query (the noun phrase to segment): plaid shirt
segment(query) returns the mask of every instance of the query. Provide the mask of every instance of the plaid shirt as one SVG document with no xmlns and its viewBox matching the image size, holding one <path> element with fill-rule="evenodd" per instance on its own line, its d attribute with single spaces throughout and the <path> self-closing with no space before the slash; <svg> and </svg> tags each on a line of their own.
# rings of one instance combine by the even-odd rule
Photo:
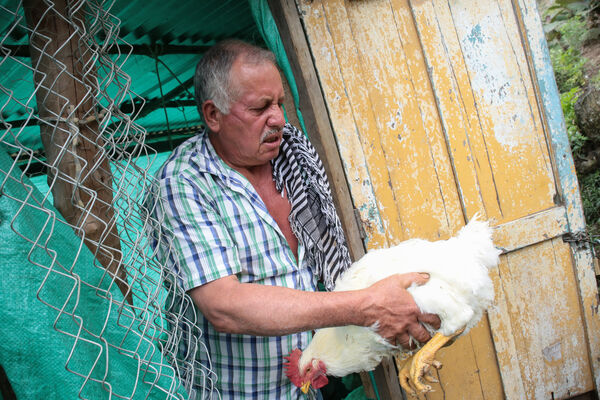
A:
<svg viewBox="0 0 600 400">
<path fill-rule="evenodd" d="M 225 276 L 236 275 L 240 281 L 279 286 L 312 291 L 316 291 L 316 279 L 304 256 L 305 245 L 299 243 L 297 262 L 285 238 L 256 191 L 242 175 L 228 166 L 218 157 L 206 133 L 202 132 L 179 146 L 158 173 L 160 192 L 158 199 L 162 204 L 155 211 L 157 219 L 163 223 L 162 235 L 170 236 L 165 240 L 172 245 L 172 251 L 168 251 L 168 265 L 179 273 L 180 283 L 186 291 Z M 211 360 L 199 360 L 204 365 L 211 365 L 218 378 L 216 386 L 224 398 L 253 399 L 296 399 L 304 396 L 284 375 L 283 358 L 295 348 L 305 348 L 312 335 L 308 332 L 278 337 L 262 337 L 220 333 L 200 314 L 200 326 L 203 331 L 203 339 Z"/>
</svg>

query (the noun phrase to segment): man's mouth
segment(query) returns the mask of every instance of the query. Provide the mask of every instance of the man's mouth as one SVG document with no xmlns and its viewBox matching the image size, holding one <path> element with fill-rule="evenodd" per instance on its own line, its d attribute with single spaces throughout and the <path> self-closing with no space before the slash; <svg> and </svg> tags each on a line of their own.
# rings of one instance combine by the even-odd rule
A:
<svg viewBox="0 0 600 400">
<path fill-rule="evenodd" d="M 278 141 L 280 139 L 281 135 L 281 131 L 277 130 L 273 130 L 265 133 L 261 138 L 260 143 L 274 143 Z"/>
</svg>

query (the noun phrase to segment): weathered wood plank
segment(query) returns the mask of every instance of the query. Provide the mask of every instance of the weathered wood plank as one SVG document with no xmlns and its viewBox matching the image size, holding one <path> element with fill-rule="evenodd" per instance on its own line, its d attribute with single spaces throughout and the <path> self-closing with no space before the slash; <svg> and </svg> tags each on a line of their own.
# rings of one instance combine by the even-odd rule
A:
<svg viewBox="0 0 600 400">
<path fill-rule="evenodd" d="M 368 162 L 379 163 L 377 159 L 368 161 L 362 149 L 362 140 L 359 134 L 359 129 L 374 129 L 374 119 L 368 115 L 358 118 L 354 116 L 353 109 L 369 109 L 362 102 L 366 99 L 364 85 L 361 84 L 361 76 L 354 74 L 351 69 L 348 73 L 338 60 L 338 52 L 343 51 L 353 57 L 349 59 L 354 65 L 359 65 L 355 55 L 352 51 L 352 44 L 344 41 L 335 44 L 332 36 L 344 30 L 347 36 L 348 24 L 343 15 L 336 14 L 336 27 L 332 30 L 320 1 L 313 2 L 301 2 L 299 6 L 302 13 L 307 36 L 314 50 L 313 54 L 321 85 L 326 94 L 325 98 L 332 124 L 335 130 L 341 156 L 344 161 L 344 166 L 355 206 L 359 210 L 368 239 L 368 246 L 387 246 L 384 224 L 379 215 L 377 202 L 383 202 L 392 213 L 395 208 L 391 194 L 381 192 L 376 196 L 371 180 Z M 332 8 L 340 13 L 346 9 L 335 1 Z M 380 174 L 387 174 L 386 170 L 373 171 Z M 350 96 L 358 103 L 351 103 Z M 385 186 L 381 190 L 390 192 Z M 342 75 L 346 71 L 346 76 Z"/>
<path fill-rule="evenodd" d="M 560 236 L 569 231 L 565 207 L 556 207 L 513 221 L 499 225 L 494 228 L 494 243 L 505 252 L 509 252 Z"/>
<path fill-rule="evenodd" d="M 585 223 L 575 168 L 570 150 L 565 124 L 562 114 L 559 94 L 556 86 L 542 27 L 535 0 L 513 1 L 515 13 L 521 25 L 525 44 L 530 50 L 528 60 L 536 78 L 535 84 L 536 94 L 544 120 L 555 163 L 556 172 L 560 182 L 560 196 L 565 204 L 571 232 L 580 232 L 585 230 Z M 573 258 L 586 334 L 589 357 L 593 373 L 596 395 L 600 397 L 600 326 L 600 316 L 598 312 L 600 305 L 591 249 L 587 246 L 576 245 L 572 246 Z"/>
<path fill-rule="evenodd" d="M 496 217 L 500 215 L 498 199 L 490 194 L 494 192 L 492 173 L 489 162 L 477 162 L 472 153 L 485 148 L 477 113 L 468 82 L 468 77 L 462 57 L 449 54 L 449 48 L 458 48 L 457 39 L 450 35 L 455 29 L 443 33 L 442 26 L 451 26 L 452 21 L 440 21 L 449 14 L 448 10 L 441 12 L 435 9 L 448 8 L 447 4 L 435 4 L 430 1 L 411 1 L 411 11 L 420 41 L 447 144 L 451 155 L 461 199 L 464 205 L 466 215 L 470 217 L 479 211 L 484 210 L 487 216 Z M 490 189 L 482 191 L 482 187 Z"/>
<path fill-rule="evenodd" d="M 92 86 L 88 84 L 96 79 L 96 71 L 91 67 L 90 53 L 82 50 L 81 33 L 85 28 L 79 25 L 83 21 L 81 9 L 72 9 L 66 0 L 56 1 L 51 8 L 39 0 L 26 0 L 23 5 L 27 23 L 32 29 L 30 33 L 30 45 L 31 61 L 35 68 L 34 79 L 39 118 L 50 123 L 40 124 L 40 134 L 49 167 L 48 175 L 55 207 L 72 227 L 97 260 L 111 275 L 129 304 L 133 304 L 132 293 L 127 280 L 127 271 L 121 262 L 122 252 L 113 204 L 113 180 L 108 154 L 104 148 L 105 143 L 100 127 L 100 117 L 90 93 Z"/>
<path fill-rule="evenodd" d="M 489 312 L 496 350 L 501 369 L 507 399 L 530 399 L 565 398 L 593 389 L 593 384 L 586 347 L 581 345 L 586 339 L 579 310 L 577 288 L 574 275 L 570 273 L 571 265 L 569 246 L 558 238 L 518 250 L 502 257 L 501 266 L 493 272 L 496 294 L 495 305 Z"/>
<path fill-rule="evenodd" d="M 287 55 L 295 77 L 300 99 L 300 109 L 302 110 L 309 137 L 319 153 L 329 176 L 336 205 L 348 242 L 353 259 L 359 259 L 365 252 L 364 245 L 360 236 L 360 228 L 355 217 L 353 204 L 335 140 L 328 116 L 325 112 L 326 108 L 312 58 L 300 20 L 295 2 L 291 0 L 278 1 L 274 0 L 269 0 L 269 5 L 281 35 Z M 390 399 L 399 389 L 398 381 L 390 380 L 387 372 L 390 362 L 384 363 L 374 371 L 374 376 L 378 386 L 379 395 L 381 399 Z M 360 374 L 367 393 L 376 397 L 368 374 Z M 374 195 L 369 198 L 373 201 Z M 352 182 L 351 176 L 348 181 Z"/>
<path fill-rule="evenodd" d="M 444 171 L 436 168 L 437 161 L 433 157 L 431 140 L 424 128 L 417 97 L 408 93 L 415 93 L 414 82 L 407 67 L 408 63 L 396 26 L 393 13 L 388 2 L 347 2 L 346 8 L 352 31 L 352 39 L 359 54 L 360 65 L 367 72 L 362 74 L 370 102 L 370 112 L 375 112 L 376 130 L 359 132 L 371 144 L 377 139 L 382 147 L 363 147 L 365 153 L 380 152 L 384 157 L 384 164 L 374 165 L 378 169 L 387 168 L 390 182 L 380 181 L 371 175 L 374 186 L 390 184 L 400 220 L 394 221 L 390 219 L 388 223 L 400 226 L 402 235 L 394 238 L 399 241 L 412 237 L 438 238 L 448 236 L 452 230 L 447 217 L 445 191 L 438 177 Z M 388 214 L 388 209 L 380 209 L 383 220 Z M 451 174 L 443 180 L 452 181 Z M 456 187 L 452 185 L 451 191 L 456 192 Z M 378 24 L 369 23 L 376 19 Z M 330 26 L 336 25 L 331 21 Z"/>
<path fill-rule="evenodd" d="M 507 296 L 507 292 L 504 287 L 504 283 L 500 275 L 500 270 L 506 269 L 506 256 L 501 256 L 500 261 L 500 266 L 490 271 L 490 275 L 494 283 L 495 298 L 494 304 L 488 311 L 489 320 L 492 331 L 497 358 L 502 378 L 504 392 L 506 400 L 515 400 L 528 398 L 523 381 L 519 364 L 519 356 L 513 333 L 513 322 L 509 313 Z"/>
<path fill-rule="evenodd" d="M 520 42 L 515 43 L 510 39 L 519 37 L 518 27 L 514 22 L 514 17 L 506 19 L 501 6 L 505 1 L 460 1 L 451 2 L 451 15 L 460 44 L 460 51 L 466 66 L 472 93 L 476 103 L 485 143 L 485 153 L 474 155 L 480 160 L 489 160 L 493 173 L 494 185 L 505 220 L 515 219 L 553 206 L 556 188 L 544 134 L 537 110 L 536 100 L 531 89 L 531 79 Z"/>
<path fill-rule="evenodd" d="M 307 31 L 314 30 L 308 37 L 313 47 L 319 50 L 314 56 L 334 127 L 360 136 L 357 141 L 366 161 L 360 161 L 372 167 L 368 170 L 378 201 L 378 209 L 383 218 L 388 217 L 388 239 L 396 241 L 415 236 L 434 238 L 448 237 L 464 223 L 451 165 L 437 115 L 435 102 L 419 48 L 414 25 L 403 26 L 402 32 L 388 32 L 384 29 L 374 34 L 366 16 L 377 15 L 383 26 L 399 26 L 398 20 L 411 20 L 407 1 L 394 3 L 399 9 L 386 7 L 380 3 L 365 3 L 318 2 L 301 3 Z M 488 370 L 497 369 L 489 330 L 484 328 L 482 338 L 466 339 L 444 352 L 449 365 L 461 364 L 462 368 L 446 368 L 445 373 L 450 393 L 477 393 L 482 398 L 480 378 L 472 379 L 479 369 L 473 343 L 478 343 L 484 354 L 481 358 L 491 360 Z M 357 152 L 354 147 L 345 153 L 348 143 L 338 139 L 342 156 L 356 157 Z M 413 198 L 414 204 L 402 204 L 397 197 L 401 189 Z M 380 196 L 383 192 L 384 197 L 391 194 L 393 209 L 381 207 Z M 389 218 L 395 208 L 407 213 L 399 218 Z M 382 171 L 389 175 L 381 185 L 376 173 Z M 432 223 L 424 219 L 436 213 L 442 217 Z M 499 374 L 496 370 L 496 393 L 501 393 Z M 389 115 L 406 121 L 401 124 L 384 118 Z M 402 132 L 404 143 L 399 145 L 395 131 Z M 397 67 L 396 71 L 387 71 L 389 63 Z M 391 45 L 377 38 L 392 40 Z M 370 121 L 362 127 L 358 121 Z M 466 382 L 473 388 L 465 391 Z M 404 53 L 403 46 L 408 43 L 408 49 Z M 373 110 L 383 110 L 377 116 Z M 435 202 L 424 196 L 433 196 Z M 405 104 L 406 110 L 398 110 Z M 378 82 L 389 82 L 388 86 Z"/>
<path fill-rule="evenodd" d="M 433 163 L 440 186 L 441 194 L 443 199 L 446 216 L 451 231 L 464 224 L 465 209 L 458 191 L 455 173 L 437 107 L 436 100 L 427 71 L 427 67 L 416 27 L 414 23 L 410 2 L 406 0 L 390 0 L 398 37 L 404 51 L 407 68 L 412 87 L 410 95 L 403 94 L 404 97 L 414 97 L 420 112 L 419 117 L 422 124 L 422 131 L 428 139 Z"/>
<path fill-rule="evenodd" d="M 570 246 L 558 238 L 528 247 L 509 254 L 505 263 L 501 264 L 499 272 L 506 298 L 507 310 L 510 318 L 517 358 L 516 362 L 520 372 L 527 397 L 536 399 L 565 398 L 591 390 L 593 386 L 592 376 L 587 351 L 583 321 L 579 306 L 579 299 L 575 277 L 572 271 Z"/>
<path fill-rule="evenodd" d="M 430 2 L 413 2 L 413 10 L 445 128 L 467 210 L 474 200 L 469 198 L 479 185 L 487 216 L 495 218 L 500 222 L 509 221 L 552 206 L 555 189 L 551 166 L 531 86 L 526 64 L 522 56 L 523 50 L 515 47 L 510 38 L 519 36 L 515 24 L 505 20 L 498 3 L 493 1 L 439 1 Z"/>
</svg>

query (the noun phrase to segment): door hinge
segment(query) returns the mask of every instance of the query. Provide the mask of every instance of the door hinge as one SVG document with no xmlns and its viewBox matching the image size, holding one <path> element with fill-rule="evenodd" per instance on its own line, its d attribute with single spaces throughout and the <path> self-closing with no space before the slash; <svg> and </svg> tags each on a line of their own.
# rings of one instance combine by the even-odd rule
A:
<svg viewBox="0 0 600 400">
<path fill-rule="evenodd" d="M 360 239 L 363 240 L 367 237 L 363 222 L 361 216 L 360 212 L 358 209 L 354 209 L 354 215 L 358 226 L 359 232 Z"/>
<path fill-rule="evenodd" d="M 580 248 L 588 248 L 588 244 L 593 246 L 594 245 L 600 245 L 600 240 L 597 238 L 592 238 L 587 231 L 578 231 L 576 232 L 568 232 L 562 235 L 563 241 L 567 243 L 572 243 L 576 244 Z"/>
</svg>

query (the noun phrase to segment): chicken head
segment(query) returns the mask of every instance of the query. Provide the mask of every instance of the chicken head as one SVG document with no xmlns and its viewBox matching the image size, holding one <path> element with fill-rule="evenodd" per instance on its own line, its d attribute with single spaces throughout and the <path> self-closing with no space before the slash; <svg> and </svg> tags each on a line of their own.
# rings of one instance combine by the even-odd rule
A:
<svg viewBox="0 0 600 400">
<path fill-rule="evenodd" d="M 319 389 L 328 383 L 328 379 L 326 376 L 327 369 L 322 361 L 314 359 L 302 367 L 299 362 L 302 354 L 301 349 L 294 349 L 288 357 L 283 357 L 288 361 L 284 364 L 286 369 L 286 375 L 295 386 L 301 388 L 302 392 L 306 394 L 310 388 Z"/>
</svg>

